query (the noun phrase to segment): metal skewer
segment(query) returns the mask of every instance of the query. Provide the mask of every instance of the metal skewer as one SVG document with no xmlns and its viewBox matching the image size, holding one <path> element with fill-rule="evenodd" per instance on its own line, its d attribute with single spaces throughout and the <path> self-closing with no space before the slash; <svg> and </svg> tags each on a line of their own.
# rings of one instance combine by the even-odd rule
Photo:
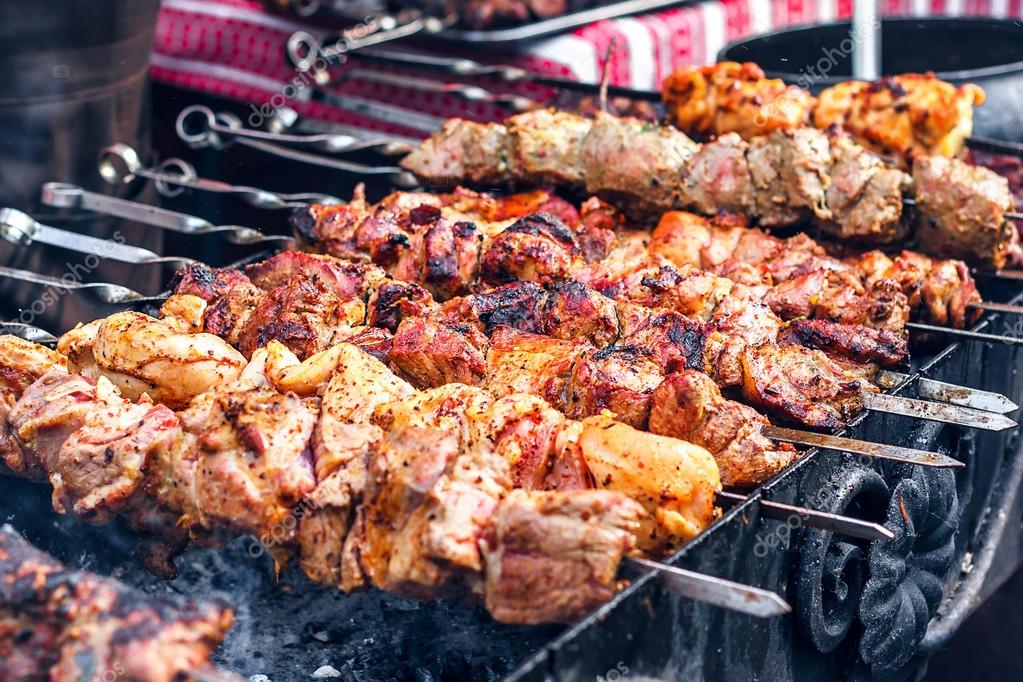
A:
<svg viewBox="0 0 1023 682">
<path fill-rule="evenodd" d="M 932 452 L 862 440 L 816 433 L 770 425 L 762 428 L 761 432 L 767 437 L 779 441 L 868 456 L 924 466 L 940 468 L 963 468 L 964 463 L 946 455 Z"/>
<path fill-rule="evenodd" d="M 72 280 L 55 278 L 20 269 L 0 265 L 0 277 L 54 288 L 59 291 L 79 291 L 89 293 L 101 303 L 108 305 L 123 306 L 131 308 L 143 307 L 149 305 L 160 305 L 166 300 L 166 296 L 147 296 L 123 286 L 104 282 L 81 282 Z"/>
<path fill-rule="evenodd" d="M 1019 409 L 1018 405 L 1005 396 L 998 393 L 965 387 L 920 376 L 917 380 L 917 392 L 922 398 L 955 404 L 976 409 L 1003 414 Z M 874 378 L 881 388 L 889 389 L 910 379 L 910 375 L 882 369 Z"/>
<path fill-rule="evenodd" d="M 668 587 L 682 596 L 713 605 L 761 618 L 776 617 L 791 612 L 791 607 L 784 599 L 774 592 L 672 566 L 661 562 L 631 556 L 626 558 L 626 564 L 642 572 L 658 574 Z"/>
<path fill-rule="evenodd" d="M 760 498 L 758 502 L 761 513 L 764 517 L 788 522 L 793 516 L 797 516 L 804 525 L 841 534 L 850 537 L 873 541 L 894 539 L 896 534 L 881 524 L 861 520 L 846 516 L 773 501 Z M 718 506 L 731 507 L 746 501 L 747 497 L 741 494 L 724 491 L 719 491 L 716 496 Z"/>
<path fill-rule="evenodd" d="M 163 257 L 150 250 L 126 244 L 110 239 L 102 239 L 57 228 L 40 223 L 28 215 L 16 209 L 4 208 L 0 210 L 0 236 L 13 243 L 27 245 L 37 242 L 120 262 L 141 265 L 163 265 L 175 270 L 195 261 L 184 257 Z"/>
<path fill-rule="evenodd" d="M 907 328 L 915 331 L 931 333 L 937 333 L 949 336 L 957 336 L 977 341 L 996 343 L 1004 345 L 1023 345 L 1023 338 L 1007 336 L 969 330 L 965 330 L 952 327 L 939 326 L 923 323 L 909 322 L 905 324 Z M 1023 312 L 1023 309 L 1020 310 L 1011 312 Z"/>
<path fill-rule="evenodd" d="M 945 403 L 928 401 L 880 393 L 866 393 L 862 393 L 865 409 L 932 421 L 955 424 L 966 427 L 994 431 L 1001 431 L 1016 427 L 1016 422 L 1001 414 Z"/>
</svg>

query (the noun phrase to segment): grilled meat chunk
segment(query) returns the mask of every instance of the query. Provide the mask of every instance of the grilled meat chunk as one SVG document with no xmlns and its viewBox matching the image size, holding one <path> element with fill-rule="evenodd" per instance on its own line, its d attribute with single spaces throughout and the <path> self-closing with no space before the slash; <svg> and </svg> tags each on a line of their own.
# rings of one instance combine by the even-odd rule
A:
<svg viewBox="0 0 1023 682">
<path fill-rule="evenodd" d="M 619 336 L 619 323 L 617 309 L 613 301 L 575 280 L 562 280 L 552 285 L 544 298 L 539 314 L 539 332 L 562 340 L 582 339 L 600 348 L 611 345 Z"/>
<path fill-rule="evenodd" d="M 829 143 L 825 134 L 812 128 L 778 130 L 767 135 L 754 138 L 750 141 L 747 157 L 754 188 L 757 214 L 760 225 L 771 227 L 801 223 L 815 217 L 825 221 L 832 217 L 827 207 L 828 172 L 830 165 Z"/>
<path fill-rule="evenodd" d="M 642 350 L 628 346 L 618 347 L 613 346 L 600 350 L 590 350 L 582 354 L 574 364 L 568 384 L 568 395 L 563 409 L 568 417 L 578 419 L 608 410 L 620 421 L 640 429 L 646 428 L 649 415 L 651 394 L 662 378 L 662 369 Z"/>
<path fill-rule="evenodd" d="M 401 161 L 402 167 L 435 186 L 450 186 L 462 182 L 485 185 L 505 182 L 512 173 L 509 164 L 509 154 L 508 129 L 502 124 L 482 124 L 460 119 L 450 119 L 435 133 Z"/>
<path fill-rule="evenodd" d="M 93 328 L 91 338 L 81 334 L 83 327 L 71 332 L 73 337 L 61 342 L 61 346 L 67 349 L 69 371 L 96 379 L 102 376 L 115 385 L 124 397 L 133 400 L 147 394 L 152 400 L 174 408 L 183 408 L 196 396 L 210 389 L 236 380 L 246 364 L 245 358 L 221 338 L 207 333 L 181 333 L 162 321 L 137 312 L 128 311 L 108 316 Z"/>
<path fill-rule="evenodd" d="M 830 142 L 832 161 L 830 176 L 831 183 L 827 190 L 827 205 L 832 215 L 831 219 L 820 222 L 821 231 L 841 239 L 872 243 L 890 243 L 905 239 L 909 225 L 901 221 L 903 210 L 903 195 L 910 187 L 912 180 L 910 176 L 898 169 L 888 166 L 876 155 L 860 146 L 844 135 L 832 135 Z"/>
<path fill-rule="evenodd" d="M 564 407 L 567 401 L 568 391 L 567 385 L 574 366 L 584 352 L 592 348 L 584 342 L 576 340 L 559 340 L 540 335 L 525 333 L 509 328 L 499 328 L 492 334 L 486 360 L 486 387 L 497 396 L 519 393 L 533 394 L 542 398 L 556 407 Z"/>
<path fill-rule="evenodd" d="M 883 366 L 895 366 L 904 363 L 909 356 L 908 347 L 908 335 L 904 332 L 888 329 L 875 329 L 860 325 L 840 324 L 826 320 L 815 320 L 797 319 L 790 322 L 784 327 L 779 336 L 779 343 L 790 344 L 819 349 L 863 363 L 876 363 Z"/>
<path fill-rule="evenodd" d="M 66 357 L 43 346 L 11 335 L 2 335 L 0 339 L 0 461 L 18 475 L 33 478 L 44 478 L 46 474 L 37 467 L 31 467 L 32 458 L 27 459 L 20 442 L 11 431 L 8 416 L 20 396 L 36 381 L 50 371 L 66 371 Z"/>
<path fill-rule="evenodd" d="M 428 316 L 433 320 L 449 326 L 460 327 L 471 325 L 488 336 L 499 327 L 503 326 L 539 334 L 545 323 L 541 309 L 547 297 L 547 293 L 541 286 L 529 281 L 516 281 L 511 283 L 453 299 L 443 304 Z"/>
<path fill-rule="evenodd" d="M 748 144 L 735 133 L 728 133 L 711 142 L 703 144 L 688 161 L 683 172 L 678 204 L 711 215 L 721 212 L 734 212 L 751 213 L 755 206 L 753 184 L 747 159 Z"/>
<path fill-rule="evenodd" d="M 518 280 L 526 280 L 544 284 L 565 278 L 579 253 L 579 247 L 571 230 L 552 214 L 539 213 L 524 217 L 486 242 L 480 266 L 481 279 L 488 284 L 496 285 Z"/>
<path fill-rule="evenodd" d="M 507 160 L 513 176 L 544 184 L 581 186 L 585 184 L 583 150 L 584 141 L 591 132 L 592 121 L 581 116 L 552 109 L 540 109 L 512 116 L 504 122 L 507 128 Z"/>
<path fill-rule="evenodd" d="M 815 428 L 834 429 L 844 427 L 845 420 L 863 410 L 862 392 L 878 392 L 876 386 L 869 381 L 869 368 L 851 366 L 833 359 L 822 351 L 787 345 L 765 344 L 747 347 L 742 357 L 743 382 L 742 393 L 746 400 L 767 410 L 783 419 Z"/>
<path fill-rule="evenodd" d="M 18 441 L 25 456 L 25 468 L 37 472 L 45 472 L 53 488 L 53 503 L 56 510 L 89 522 L 102 523 L 139 500 L 133 499 L 140 491 L 150 459 L 173 445 L 182 433 L 177 417 L 167 408 L 144 400 L 134 404 L 122 399 L 114 386 L 101 376 L 97 381 L 57 369 L 46 374 L 27 388 L 9 412 L 10 431 Z"/>
<path fill-rule="evenodd" d="M 853 134 L 859 142 L 879 153 L 901 159 L 912 159 L 929 154 L 953 157 L 959 153 L 965 140 L 972 134 L 973 106 L 982 104 L 985 98 L 983 90 L 972 84 L 957 86 L 940 80 L 931 74 L 901 74 L 874 82 L 846 81 L 821 91 L 813 117 L 814 125 L 822 129 L 838 126 Z"/>
<path fill-rule="evenodd" d="M 606 199 L 637 218 L 658 214 L 667 207 L 676 206 L 680 200 L 677 189 L 690 158 L 696 153 L 698 146 L 684 134 L 676 130 L 637 119 L 616 117 L 599 112 L 594 121 L 592 129 L 582 144 L 582 163 L 586 169 L 585 180 L 586 191 Z"/>
<path fill-rule="evenodd" d="M 720 62 L 715 64 L 699 67 L 692 66 L 675 70 L 662 84 L 662 98 L 672 123 L 691 135 L 720 136 L 730 133 L 737 133 L 746 139 L 784 129 L 807 125 L 816 103 L 815 98 L 808 92 L 796 86 L 789 86 L 779 79 L 769 79 L 756 63 Z"/>
<path fill-rule="evenodd" d="M 481 346 L 485 346 L 485 341 L 481 341 L 479 346 L 473 344 L 467 336 L 473 329 L 469 326 L 460 331 L 424 318 L 411 318 L 402 322 L 393 339 L 389 360 L 418 388 L 434 387 L 449 383 L 477 384 L 481 382 L 485 374 L 486 362 Z"/>
<path fill-rule="evenodd" d="M 9 529 L 0 529 L 0 661 L 0 680 L 15 682 L 65 682 L 99 679 L 103 670 L 129 682 L 173 682 L 193 676 L 230 682 L 241 678 L 215 672 L 209 659 L 233 623 L 232 610 L 218 603 L 198 605 L 147 595 L 108 578 L 67 568 L 37 549 Z"/>
<path fill-rule="evenodd" d="M 972 264 L 999 269 L 1020 259 L 1019 235 L 1015 225 L 1006 219 L 1005 213 L 1015 210 L 1015 203 L 1006 179 L 991 170 L 944 157 L 920 157 L 913 162 L 913 177 L 918 219 L 917 240 L 928 252 L 952 258 L 961 258 Z"/>
<path fill-rule="evenodd" d="M 675 437 L 706 448 L 713 456 L 719 468 L 722 484 L 728 486 L 754 486 L 762 483 L 779 472 L 797 458 L 798 454 L 791 445 L 774 443 L 760 433 L 762 427 L 769 424 L 768 420 L 750 407 L 723 397 L 718 386 L 705 374 L 689 370 L 670 374 L 657 386 L 652 395 L 649 428 L 652 433 Z"/>
<path fill-rule="evenodd" d="M 515 490 L 498 505 L 491 536 L 485 540 L 486 579 L 485 594 L 487 610 L 499 621 L 523 623 L 572 622 L 611 598 L 617 590 L 617 568 L 623 556 L 633 549 L 640 521 L 647 514 L 638 504 L 620 493 L 598 490 L 563 492 L 530 492 Z"/>
</svg>

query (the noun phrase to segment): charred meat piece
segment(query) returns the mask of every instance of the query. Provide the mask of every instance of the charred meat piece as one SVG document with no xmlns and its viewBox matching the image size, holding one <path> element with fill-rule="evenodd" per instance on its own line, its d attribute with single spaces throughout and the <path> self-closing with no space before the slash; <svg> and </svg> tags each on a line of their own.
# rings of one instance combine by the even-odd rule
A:
<svg viewBox="0 0 1023 682">
<path fill-rule="evenodd" d="M 633 348 L 642 349 L 665 373 L 687 368 L 704 369 L 704 345 L 708 332 L 708 326 L 675 312 L 667 311 L 652 311 L 641 323 L 630 325 L 628 332 L 621 340 L 618 345 L 623 348 Z"/>
<path fill-rule="evenodd" d="M 913 163 L 913 177 L 918 219 L 917 240 L 928 252 L 952 258 L 961 258 L 972 264 L 997 269 L 1020 259 L 1019 235 L 1015 225 L 1006 219 L 1005 213 L 1015 210 L 1015 203 L 1006 179 L 991 170 L 944 157 L 919 157 Z"/>
<path fill-rule="evenodd" d="M 586 191 L 604 198 L 621 207 L 628 213 L 640 218 L 656 215 L 665 210 L 679 206 L 678 188 L 686 170 L 687 164 L 699 147 L 681 131 L 636 119 L 620 118 L 600 113 L 594 120 L 592 129 L 582 144 L 582 161 L 586 170 L 585 181 Z"/>
<path fill-rule="evenodd" d="M 478 384 L 484 379 L 486 368 L 485 352 L 486 341 L 478 331 L 467 325 L 460 330 L 423 318 L 411 318 L 402 322 L 394 336 L 389 359 L 417 388 L 429 388 L 451 383 Z"/>
<path fill-rule="evenodd" d="M 467 222 L 452 223 L 439 217 L 439 210 L 435 218 L 419 227 L 409 241 L 408 248 L 402 249 L 392 271 L 394 277 L 400 281 L 421 283 L 436 297 L 441 300 L 465 293 L 470 289 L 477 279 L 481 246 L 483 238 L 474 224 Z"/>
<path fill-rule="evenodd" d="M 531 183 L 580 186 L 585 184 L 582 150 L 584 142 L 591 130 L 592 122 L 581 116 L 552 109 L 541 109 L 512 116 L 506 120 L 508 165 L 514 177 L 528 179 Z"/>
<path fill-rule="evenodd" d="M 486 360 L 486 383 L 488 390 L 499 396 L 515 393 L 524 393 L 539 396 L 557 408 L 566 405 L 568 393 L 567 385 L 574 366 L 584 352 L 593 348 L 580 340 L 559 340 L 544 336 L 522 332 L 509 328 L 498 328 L 491 337 Z"/>
<path fill-rule="evenodd" d="M 616 307 L 613 301 L 579 282 L 569 279 L 557 282 L 551 286 L 544 299 L 539 313 L 540 333 L 563 340 L 583 339 L 601 349 L 615 342 L 619 334 L 619 321 Z"/>
<path fill-rule="evenodd" d="M 488 336 L 499 327 L 505 326 L 525 332 L 540 333 L 545 323 L 542 310 L 548 294 L 542 287 L 530 281 L 516 281 L 498 287 L 452 299 L 438 308 L 430 317 L 435 321 L 450 326 L 471 325 Z"/>
<path fill-rule="evenodd" d="M 845 240 L 852 240 L 867 243 L 891 243 L 904 239 L 909 225 L 901 221 L 903 210 L 903 195 L 910 187 L 912 179 L 899 169 L 888 166 L 876 155 L 860 146 L 844 135 L 833 135 L 830 140 L 832 161 L 831 170 L 831 183 L 827 190 L 827 205 L 832 215 L 830 220 L 821 221 L 820 228 L 824 233 Z"/>
<path fill-rule="evenodd" d="M 721 212 L 736 212 L 751 213 L 755 206 L 753 185 L 747 158 L 748 144 L 735 133 L 729 133 L 702 145 L 688 161 L 683 172 L 678 204 L 711 215 Z"/>
<path fill-rule="evenodd" d="M 401 161 L 401 166 L 436 187 L 452 186 L 461 182 L 483 185 L 502 183 L 514 175 L 514 170 L 510 164 L 508 130 L 505 125 L 492 123 L 483 124 L 461 119 L 450 119 L 435 133 Z"/>
<path fill-rule="evenodd" d="M 31 466 L 34 458 L 27 459 L 20 442 L 11 431 L 9 416 L 10 411 L 21 396 L 32 384 L 50 371 L 66 371 L 66 357 L 41 345 L 10 335 L 2 335 L 0 339 L 0 461 L 18 475 L 34 479 L 45 478 L 46 474 L 39 467 Z"/>
<path fill-rule="evenodd" d="M 544 284 L 550 283 L 566 277 L 579 254 L 579 246 L 572 231 L 557 218 L 550 214 L 540 213 L 524 217 L 486 242 L 480 266 L 481 279 L 486 283 L 496 285 L 518 280 L 526 280 Z"/>
<path fill-rule="evenodd" d="M 605 410 L 610 411 L 618 421 L 645 430 L 649 414 L 651 394 L 662 378 L 662 370 L 643 349 L 628 346 L 618 347 L 612 346 L 601 350 L 591 350 L 582 354 L 575 364 L 568 382 L 568 394 L 563 409 L 568 417 L 578 419 L 598 414 Z"/>
<path fill-rule="evenodd" d="M 827 206 L 828 172 L 831 162 L 827 137 L 823 132 L 810 128 L 779 130 L 764 136 L 753 138 L 750 142 L 747 156 L 754 187 L 757 214 L 760 225 L 770 227 L 802 223 L 814 218 L 825 220 L 832 218 Z"/>
<path fill-rule="evenodd" d="M 909 356 L 907 333 L 889 329 L 877 329 L 855 324 L 841 324 L 825 320 L 796 319 L 787 324 L 779 335 L 779 343 L 799 345 L 810 348 L 816 348 L 863 363 L 876 363 L 883 366 L 894 366 L 904 364 Z"/>
<path fill-rule="evenodd" d="M 761 484 L 795 460 L 798 454 L 789 444 L 775 444 L 760 433 L 761 428 L 769 423 L 767 419 L 748 406 L 724 398 L 718 387 L 710 377 L 700 372 L 688 370 L 678 373 L 669 374 L 657 387 L 652 394 L 649 428 L 651 432 L 681 439 L 706 448 L 714 457 L 720 471 L 722 484 L 728 486 L 753 486 Z"/>
<path fill-rule="evenodd" d="M 822 351 L 787 345 L 764 344 L 747 348 L 742 357 L 743 382 L 742 393 L 746 400 L 767 410 L 780 418 L 813 428 L 834 429 L 843 427 L 846 420 L 863 409 L 862 393 L 879 390 L 869 381 L 870 371 L 868 367 L 853 367 L 835 360 Z"/>
<path fill-rule="evenodd" d="M 367 325 L 374 327 L 380 327 L 394 333 L 403 319 L 424 315 L 436 306 L 432 295 L 418 284 L 389 280 L 378 285 L 371 294 L 367 303 Z"/>
<path fill-rule="evenodd" d="M 131 682 L 173 682 L 195 676 L 228 682 L 242 679 L 213 670 L 210 658 L 233 623 L 233 614 L 225 605 L 214 603 L 197 605 L 141 593 L 114 580 L 86 572 L 68 569 L 8 529 L 0 529 L 0 679 L 15 682 L 66 682 L 96 679 L 106 674 Z"/>
<path fill-rule="evenodd" d="M 634 548 L 640 520 L 647 515 L 642 507 L 623 494 L 601 490 L 562 492 L 530 492 L 515 490 L 499 504 L 494 518 L 492 536 L 485 540 L 484 551 L 486 562 L 486 607 L 498 621 L 522 623 L 572 622 L 610 599 L 618 589 L 617 568 L 622 558 Z"/>
</svg>

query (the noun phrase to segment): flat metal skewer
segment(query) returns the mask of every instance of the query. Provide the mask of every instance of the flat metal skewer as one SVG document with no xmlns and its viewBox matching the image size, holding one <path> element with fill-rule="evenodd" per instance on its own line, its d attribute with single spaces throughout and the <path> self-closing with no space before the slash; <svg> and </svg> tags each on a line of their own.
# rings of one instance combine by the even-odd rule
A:
<svg viewBox="0 0 1023 682">
<path fill-rule="evenodd" d="M 762 433 L 769 438 L 780 441 L 827 449 L 936 468 L 962 468 L 966 464 L 951 457 L 938 453 L 850 438 L 828 435 L 770 425 L 762 428 Z"/>
<path fill-rule="evenodd" d="M 1011 314 L 1023 314 L 1023 306 L 996 302 L 983 301 L 969 304 L 969 307 L 990 312 L 995 312 Z"/>
<path fill-rule="evenodd" d="M 1020 407 L 1007 397 L 1001 394 L 939 381 L 921 376 L 916 383 L 918 395 L 923 398 L 1003 414 L 1016 411 Z M 881 388 L 889 389 L 909 379 L 910 375 L 882 369 L 874 378 Z"/>
<path fill-rule="evenodd" d="M 866 409 L 920 419 L 955 424 L 966 427 L 992 431 L 1001 431 L 1015 427 L 1017 423 L 1005 415 L 941 402 L 934 402 L 880 393 L 866 393 L 862 395 Z"/>
<path fill-rule="evenodd" d="M 791 612 L 791 607 L 784 599 L 774 592 L 711 576 L 638 557 L 629 557 L 625 560 L 627 564 L 643 573 L 656 573 L 670 589 L 680 595 L 698 601 L 761 618 L 776 617 Z"/>
<path fill-rule="evenodd" d="M 907 322 L 906 328 L 914 331 L 939 334 L 969 339 L 977 341 L 996 343 L 1004 345 L 1023 345 L 1023 338 L 981 332 L 915 322 Z"/>
<path fill-rule="evenodd" d="M 25 340 L 44 345 L 50 346 L 57 343 L 58 338 L 49 332 L 38 327 L 29 324 L 18 322 L 0 322 L 0 335 L 13 335 Z"/>
<path fill-rule="evenodd" d="M 81 291 L 91 293 L 102 303 L 109 305 L 128 305 L 133 307 L 147 305 L 160 305 L 166 300 L 166 296 L 147 296 L 123 286 L 104 282 L 82 282 L 51 277 L 24 270 L 0 265 L 0 277 L 45 286 L 51 287 L 58 291 Z"/>
<path fill-rule="evenodd" d="M 40 223 L 27 214 L 13 208 L 2 208 L 0 212 L 0 236 L 13 243 L 27 245 L 37 242 L 120 262 L 141 265 L 165 265 L 175 269 L 193 263 L 193 259 L 182 257 L 163 257 L 147 249 L 130 245 L 111 239 L 104 239 L 65 230 Z"/>
<path fill-rule="evenodd" d="M 872 541 L 894 539 L 894 533 L 883 525 L 846 516 L 773 501 L 760 498 L 758 502 L 763 517 L 783 521 L 789 521 L 796 515 L 802 524 L 806 526 L 837 533 L 850 537 Z M 747 500 L 745 495 L 720 490 L 716 496 L 717 503 L 723 507 L 731 507 Z"/>
</svg>

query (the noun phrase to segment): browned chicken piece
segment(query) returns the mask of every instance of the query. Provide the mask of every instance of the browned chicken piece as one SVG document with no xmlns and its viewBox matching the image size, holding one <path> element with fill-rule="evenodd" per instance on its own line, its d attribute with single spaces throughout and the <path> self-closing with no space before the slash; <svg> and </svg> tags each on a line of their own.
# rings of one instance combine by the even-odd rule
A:
<svg viewBox="0 0 1023 682">
<path fill-rule="evenodd" d="M 389 359 L 417 388 L 435 387 L 448 383 L 478 384 L 484 379 L 487 364 L 485 356 L 486 340 L 481 333 L 467 325 L 460 330 L 425 318 L 409 318 L 401 323 L 393 339 Z"/>
<path fill-rule="evenodd" d="M 974 84 L 956 86 L 938 79 L 931 73 L 921 74 L 901 74 L 871 83 L 860 81 L 846 81 L 821 91 L 813 117 L 813 124 L 822 129 L 837 125 L 852 134 L 862 144 L 881 154 L 907 160 L 929 155 L 952 157 L 959 155 L 966 139 L 972 134 L 973 107 L 982 104 L 985 98 L 983 90 Z"/>
<path fill-rule="evenodd" d="M 0 461 L 18 475 L 33 478 L 44 478 L 46 473 L 35 467 L 30 467 L 20 443 L 11 431 L 8 416 L 15 403 L 30 385 L 52 370 L 66 371 L 66 356 L 38 344 L 10 335 L 1 335 L 0 340 Z"/>
<path fill-rule="evenodd" d="M 509 165 L 510 158 L 507 152 L 509 147 L 508 128 L 502 124 L 489 123 L 483 124 L 461 119 L 450 119 L 435 133 L 400 161 L 401 166 L 436 187 L 450 186 L 463 182 L 485 185 L 502 183 L 515 173 Z"/>
<path fill-rule="evenodd" d="M 606 199 L 635 217 L 658 215 L 667 208 L 677 206 L 680 200 L 678 188 L 690 158 L 697 152 L 698 146 L 682 132 L 637 119 L 621 118 L 601 113 L 596 116 L 592 129 L 582 144 L 582 165 L 585 169 L 585 190 Z"/>
<path fill-rule="evenodd" d="M 901 220 L 903 212 L 903 195 L 909 190 L 912 180 L 910 176 L 898 169 L 886 165 L 881 158 L 852 141 L 847 135 L 835 134 L 830 139 L 832 163 L 830 171 L 831 183 L 827 190 L 827 205 L 832 215 L 831 219 L 820 222 L 820 231 L 840 239 L 882 244 L 900 241 L 906 237 L 909 225 Z"/>
<path fill-rule="evenodd" d="M 662 98 L 672 123 L 691 135 L 718 136 L 734 132 L 746 139 L 783 129 L 807 125 L 817 100 L 810 93 L 798 87 L 786 85 L 781 79 L 769 79 L 756 63 L 720 62 L 712 65 L 677 69 L 662 83 Z"/>
<path fill-rule="evenodd" d="M 958 260 L 936 260 L 918 253 L 906 251 L 892 258 L 879 251 L 870 251 L 853 261 L 869 285 L 883 278 L 896 281 L 908 297 L 908 302 L 914 318 L 920 318 L 939 325 L 947 325 L 961 328 L 979 315 L 979 311 L 970 311 L 970 304 L 982 300 L 966 264 Z"/>
<path fill-rule="evenodd" d="M 481 280 L 486 284 L 497 285 L 517 280 L 525 280 L 545 284 L 552 283 L 566 276 L 580 254 L 579 247 L 571 230 L 555 216 L 543 212 L 524 217 L 485 242 L 480 267 Z"/>
<path fill-rule="evenodd" d="M 117 387 L 121 395 L 132 401 L 146 395 L 155 401 L 175 409 L 183 408 L 196 396 L 210 389 L 236 380 L 246 365 L 245 358 L 221 338 L 208 333 L 183 333 L 163 321 L 138 312 L 125 311 L 77 328 L 61 339 L 60 345 L 67 353 L 69 371 L 96 379 L 102 376 Z"/>
<path fill-rule="evenodd" d="M 593 348 L 586 343 L 578 340 L 559 340 L 535 334 L 530 334 L 505 327 L 498 329 L 492 334 L 486 360 L 486 388 L 499 397 L 513 393 L 524 393 L 539 396 L 556 407 L 564 405 L 568 394 L 568 382 L 575 365 L 584 352 Z"/>
<path fill-rule="evenodd" d="M 909 356 L 908 345 L 908 334 L 904 331 L 838 323 L 827 320 L 796 319 L 788 323 L 780 332 L 778 340 L 782 344 L 790 344 L 819 349 L 862 363 L 876 363 L 883 366 L 895 366 L 903 364 Z"/>
<path fill-rule="evenodd" d="M 675 437 L 706 448 L 713 456 L 719 468 L 722 484 L 728 486 L 753 486 L 760 485 L 794 461 L 799 455 L 791 445 L 773 443 L 761 433 L 762 427 L 769 424 L 768 420 L 750 407 L 723 397 L 719 388 L 711 378 L 701 372 L 686 370 L 666 376 L 652 394 L 649 430 L 653 433 Z"/>
<path fill-rule="evenodd" d="M 32 473 L 33 478 L 48 477 L 53 489 L 54 510 L 91 522 L 103 523 L 139 500 L 133 499 L 141 490 L 150 459 L 176 443 L 182 432 L 177 417 L 168 408 L 143 400 L 135 404 L 122 399 L 113 385 L 101 376 L 97 381 L 59 369 L 54 369 L 29 386 L 10 410 L 8 417 L 11 434 L 17 441 L 24 456 L 21 469 Z"/>
<path fill-rule="evenodd" d="M 846 420 L 863 410 L 862 392 L 877 392 L 877 388 L 869 379 L 869 367 L 853 368 L 830 357 L 824 351 L 789 345 L 764 344 L 747 348 L 743 355 L 743 374 L 742 393 L 746 400 L 769 411 L 780 418 L 813 428 L 828 429 L 843 428 Z"/>
<path fill-rule="evenodd" d="M 678 204 L 711 215 L 724 212 L 751 213 L 755 207 L 753 184 L 747 159 L 748 144 L 736 133 L 729 133 L 702 145 L 688 161 L 683 172 Z"/>
<path fill-rule="evenodd" d="M 485 600 L 488 611 L 498 621 L 534 624 L 553 622 L 572 622 L 609 600 L 618 590 L 617 569 L 620 562 L 636 545 L 635 533 L 646 513 L 640 505 L 622 494 L 603 490 L 590 490 L 566 492 L 530 492 L 515 489 L 498 506 L 490 536 L 483 541 L 486 570 Z"/>
<path fill-rule="evenodd" d="M 570 457 L 577 451 L 589 470 L 598 489 L 621 492 L 642 505 L 651 518 L 642 521 L 637 537 L 639 548 L 645 551 L 666 554 L 704 530 L 716 518 L 715 497 L 721 486 L 717 464 L 706 449 L 682 440 L 644 432 L 612 419 L 608 412 L 584 419 L 566 430 L 562 439 L 565 444 L 563 453 Z"/>
<path fill-rule="evenodd" d="M 827 206 L 827 192 L 830 180 L 828 173 L 831 162 L 828 140 L 824 133 L 812 128 L 779 130 L 750 140 L 747 156 L 755 193 L 756 213 L 760 226 L 771 227 L 803 223 L 812 219 L 828 220 L 833 218 Z"/>
<path fill-rule="evenodd" d="M 972 264 L 998 270 L 1009 263 L 1019 262 L 1021 257 L 1018 229 L 1004 214 L 1015 210 L 1015 202 L 1005 178 L 986 168 L 970 165 L 956 159 L 935 156 L 917 158 L 913 164 L 914 190 L 918 217 L 917 241 L 929 253 L 951 258 L 961 258 Z"/>
<path fill-rule="evenodd" d="M 188 678 L 239 682 L 241 678 L 215 671 L 210 658 L 233 624 L 232 610 L 219 603 L 194 604 L 150 595 L 126 586 L 113 579 L 66 567 L 9 530 L 0 530 L 0 680 L 15 682 L 66 682 L 101 679 L 105 671 L 127 682 L 174 682 Z"/>
<path fill-rule="evenodd" d="M 640 429 L 646 428 L 649 415 L 651 394 L 662 378 L 663 371 L 646 350 L 630 346 L 612 346 L 599 350 L 589 350 L 582 354 L 575 363 L 568 381 L 566 398 L 563 405 L 556 404 L 571 418 L 579 419 L 608 410 L 620 421 Z"/>
<path fill-rule="evenodd" d="M 539 109 L 510 117 L 504 122 L 507 129 L 507 141 L 503 154 L 513 177 L 528 178 L 532 183 L 581 186 L 585 183 L 583 149 L 584 141 L 590 133 L 594 122 L 581 116 L 552 109 Z"/>
</svg>

